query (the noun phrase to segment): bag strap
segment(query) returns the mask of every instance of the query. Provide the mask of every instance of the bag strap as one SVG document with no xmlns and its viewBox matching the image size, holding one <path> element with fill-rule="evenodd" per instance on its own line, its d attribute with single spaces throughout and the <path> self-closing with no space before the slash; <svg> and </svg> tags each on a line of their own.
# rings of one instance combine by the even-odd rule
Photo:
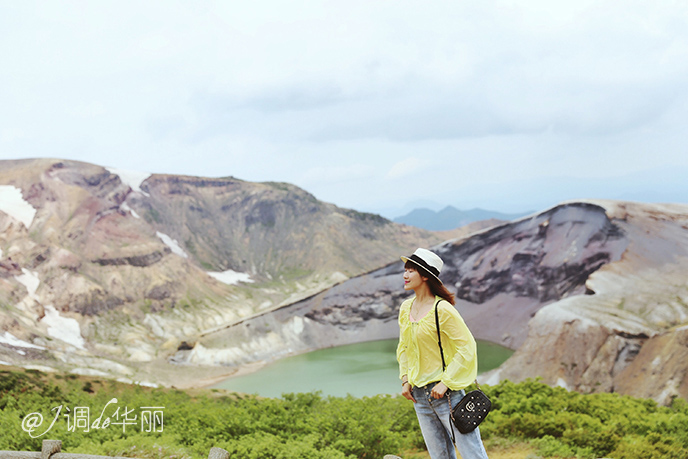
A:
<svg viewBox="0 0 688 459">
<path fill-rule="evenodd" d="M 439 348 L 442 361 L 442 369 L 444 373 L 446 367 L 443 350 L 441 342 L 440 326 L 439 322 L 438 309 L 438 305 L 441 299 L 436 302 L 435 307 L 435 317 Z M 447 393 L 447 399 L 449 408 L 451 439 L 456 451 L 457 448 L 453 425 L 454 419 L 452 409 L 452 405 L 450 395 L 451 394 Z"/>
<path fill-rule="evenodd" d="M 436 302 L 434 309 L 438 341 L 439 348 L 442 361 L 442 369 L 444 373 L 446 366 L 443 351 L 441 342 L 440 327 L 438 313 L 438 309 L 437 307 L 441 299 Z"/>
</svg>

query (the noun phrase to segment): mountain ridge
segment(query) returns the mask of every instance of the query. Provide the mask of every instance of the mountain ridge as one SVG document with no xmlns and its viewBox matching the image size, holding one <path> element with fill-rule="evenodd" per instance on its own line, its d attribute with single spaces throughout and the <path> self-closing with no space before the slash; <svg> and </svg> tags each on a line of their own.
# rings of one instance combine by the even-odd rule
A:
<svg viewBox="0 0 688 459">
<path fill-rule="evenodd" d="M 585 392 L 606 391 L 649 397 L 667 405 L 675 397 L 688 397 L 687 337 L 688 323 L 688 205 L 595 200 L 568 201 L 509 222 L 477 222 L 449 233 L 431 232 L 319 201 L 296 186 L 279 182 L 252 183 L 231 177 L 211 178 L 155 174 L 131 176 L 93 164 L 50 159 L 0 162 L 0 362 L 49 371 L 63 371 L 153 384 L 187 386 L 255 368 L 277 358 L 329 346 L 397 336 L 398 307 L 407 295 L 401 284 L 403 265 L 398 257 L 422 246 L 435 250 L 445 261 L 441 279 L 457 296 L 457 308 L 477 338 L 499 343 L 517 351 L 497 370 L 481 378 L 489 383 L 539 376 L 547 383 Z"/>
<path fill-rule="evenodd" d="M 133 378 L 140 373 L 158 383 L 170 383 L 163 374 L 180 372 L 168 367 L 166 354 L 206 330 L 306 297 L 346 278 L 374 268 L 391 257 L 414 250 L 419 240 L 428 245 L 440 241 L 439 237 L 419 229 L 399 225 L 381 217 L 323 203 L 294 185 L 273 182 L 253 183 L 231 177 L 217 178 L 140 174 L 135 177 L 97 165 L 82 162 L 42 158 L 0 162 L 0 182 L 7 207 L 0 210 L 0 336 L 0 361 L 45 367 L 49 361 L 59 369 L 97 375 Z M 69 324 L 70 336 L 59 333 L 59 323 Z M 157 365 L 160 381 L 149 370 Z M 18 214 L 16 206 L 34 215 Z"/>
<path fill-rule="evenodd" d="M 499 369 L 480 377 L 490 385 L 504 379 L 518 381 L 539 375 L 546 383 L 584 392 L 619 392 L 654 399 L 668 405 L 674 397 L 688 397 L 688 359 L 679 358 L 685 354 L 685 334 L 688 329 L 688 291 L 683 274 L 688 267 L 688 205 L 648 205 L 613 201 L 585 200 L 562 203 L 546 211 L 482 230 L 432 247 L 445 261 L 442 278 L 447 287 L 457 292 L 457 308 L 477 338 L 495 342 L 517 350 Z M 280 357 L 328 346 L 398 336 L 398 307 L 408 295 L 401 287 L 402 262 L 396 261 L 384 267 L 340 283 L 306 299 L 202 337 L 191 348 L 178 352 L 172 360 L 183 365 L 219 365 L 238 366 L 268 362 Z"/>
</svg>

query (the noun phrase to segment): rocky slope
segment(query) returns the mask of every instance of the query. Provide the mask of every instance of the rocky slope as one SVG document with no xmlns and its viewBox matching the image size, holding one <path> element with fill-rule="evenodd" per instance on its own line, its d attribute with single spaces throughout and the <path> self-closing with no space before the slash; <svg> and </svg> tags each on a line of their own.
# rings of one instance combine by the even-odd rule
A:
<svg viewBox="0 0 688 459">
<path fill-rule="evenodd" d="M 609 217 L 622 231 L 628 244 L 620 260 L 606 265 L 588 278 L 586 285 L 589 295 L 571 297 L 545 307 L 530 321 L 526 341 L 494 377 L 521 380 L 527 375 L 537 374 L 550 384 L 557 384 L 580 391 L 610 391 L 655 399 L 662 403 L 669 403 L 674 396 L 688 398 L 688 270 L 688 205 L 645 205 L 633 203 L 601 202 Z"/>
<path fill-rule="evenodd" d="M 517 220 L 478 230 L 441 243 L 442 235 L 391 223 L 377 216 L 336 208 L 289 184 L 245 182 L 234 178 L 206 178 L 126 173 L 84 163 L 44 159 L 0 162 L 0 363 L 165 384 L 188 385 L 288 355 L 334 345 L 396 337 L 398 306 L 407 295 L 402 287 L 400 254 L 409 254 L 418 246 L 433 247 L 446 260 L 442 280 L 457 293 L 457 306 L 476 336 L 517 350 L 502 367 L 486 377 L 489 382 L 538 376 L 548 383 L 583 391 L 612 391 L 654 398 L 666 404 L 675 396 L 688 397 L 688 205 L 658 205 L 603 201 L 572 202 Z"/>
<path fill-rule="evenodd" d="M 429 232 L 396 224 L 377 216 L 340 208 L 320 201 L 299 188 L 282 183 L 251 183 L 232 178 L 207 178 L 127 173 L 80 162 L 40 159 L 0 162 L 0 362 L 60 369 L 90 374 L 169 382 L 176 370 L 168 368 L 167 355 L 208 329 L 213 329 L 302 298 L 338 282 L 381 265 L 400 252 L 412 251 L 419 242 L 438 243 L 439 237 Z M 157 375 L 151 375 L 148 369 L 156 367 Z"/>
<path fill-rule="evenodd" d="M 665 404 L 675 395 L 688 396 L 687 382 L 688 288 L 685 275 L 688 261 L 688 206 L 648 205 L 604 201 L 565 203 L 544 212 L 433 247 L 444 258 L 443 282 L 457 292 L 457 307 L 477 337 L 504 344 L 518 351 L 497 371 L 488 376 L 491 383 L 505 378 L 519 380 L 540 375 L 548 383 L 583 391 L 613 391 L 655 398 Z M 338 344 L 397 337 L 397 308 L 406 295 L 402 287 L 402 262 L 397 262 L 349 280 L 309 298 L 201 336 L 194 345 L 175 354 L 176 363 L 237 366 L 247 362 L 268 361 L 286 355 Z"/>
</svg>

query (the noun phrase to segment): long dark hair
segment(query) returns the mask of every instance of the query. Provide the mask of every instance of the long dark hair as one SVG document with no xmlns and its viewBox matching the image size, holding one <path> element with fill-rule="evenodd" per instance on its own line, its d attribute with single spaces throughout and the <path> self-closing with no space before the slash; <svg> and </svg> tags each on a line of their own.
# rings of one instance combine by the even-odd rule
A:
<svg viewBox="0 0 688 459">
<path fill-rule="evenodd" d="M 440 297 L 449 302 L 450 304 L 455 305 L 455 295 L 448 290 L 439 280 L 432 275 L 424 268 L 416 264 L 409 260 L 405 264 L 405 268 L 411 268 L 416 270 L 422 277 L 427 278 L 427 283 L 432 294 Z"/>
</svg>

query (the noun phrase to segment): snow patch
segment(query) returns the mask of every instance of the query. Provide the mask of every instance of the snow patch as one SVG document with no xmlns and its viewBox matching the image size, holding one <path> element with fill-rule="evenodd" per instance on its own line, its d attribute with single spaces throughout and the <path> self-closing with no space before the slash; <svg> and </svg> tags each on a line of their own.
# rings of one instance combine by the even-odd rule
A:
<svg viewBox="0 0 688 459">
<path fill-rule="evenodd" d="M 36 209 L 24 200 L 22 193 L 20 189 L 10 185 L 0 185 L 0 211 L 4 212 L 13 218 L 19 221 L 28 229 L 32 223 L 36 213 Z"/>
<path fill-rule="evenodd" d="M 298 335 L 302 333 L 304 329 L 304 319 L 298 316 L 294 316 L 291 321 L 289 325 L 291 329 L 292 332 Z"/>
<path fill-rule="evenodd" d="M 137 219 L 140 219 L 140 216 L 125 202 L 123 202 L 120 207 L 123 211 L 128 212 L 126 211 L 130 212 L 133 217 Z"/>
<path fill-rule="evenodd" d="M 9 332 L 5 332 L 4 335 L 0 335 L 0 343 L 10 345 L 16 347 L 28 348 L 39 349 L 43 350 L 46 348 L 39 346 L 35 345 L 21 340 L 17 338 Z"/>
<path fill-rule="evenodd" d="M 118 175 L 120 179 L 123 183 L 127 185 L 134 191 L 142 194 L 146 196 L 151 196 L 143 190 L 141 190 L 140 186 L 145 180 L 151 176 L 151 174 L 145 172 L 131 171 L 113 168 L 106 168 L 109 172 L 113 174 Z"/>
<path fill-rule="evenodd" d="M 228 270 L 223 272 L 207 272 L 207 274 L 219 281 L 229 285 L 234 285 L 240 282 L 251 283 L 255 282 L 251 279 L 249 274 L 245 273 L 236 272 L 232 270 Z"/>
<path fill-rule="evenodd" d="M 40 280 L 36 272 L 32 272 L 22 267 L 22 275 L 15 276 L 15 279 L 26 287 L 29 297 L 37 301 L 36 292 L 40 284 Z"/>
<path fill-rule="evenodd" d="M 133 384 L 146 387 L 157 388 L 159 387 L 159 385 L 155 383 L 144 381 L 137 381 L 125 378 L 117 378 L 116 381 L 127 384 Z"/>
<path fill-rule="evenodd" d="M 171 249 L 173 253 L 183 257 L 184 258 L 188 258 L 188 256 L 180 246 L 178 242 L 174 239 L 167 235 L 160 232 L 156 232 L 156 234 L 163 242 L 166 245 Z"/>
<path fill-rule="evenodd" d="M 59 339 L 80 349 L 84 349 L 85 341 L 81 335 L 79 323 L 74 319 L 61 316 L 57 310 L 52 305 L 44 306 L 45 312 L 45 316 L 41 321 L 45 323 L 48 327 L 47 331 L 48 335 L 54 338 Z"/>
<path fill-rule="evenodd" d="M 135 384 L 145 387 L 158 388 L 159 386 L 158 384 L 146 381 L 135 381 Z"/>
<path fill-rule="evenodd" d="M 12 364 L 8 362 L 2 361 L 0 359 L 0 365 L 12 366 L 14 364 Z"/>
<path fill-rule="evenodd" d="M 105 377 L 109 376 L 109 374 L 101 371 L 89 368 L 75 368 L 70 371 L 70 373 L 85 376 Z"/>
</svg>

